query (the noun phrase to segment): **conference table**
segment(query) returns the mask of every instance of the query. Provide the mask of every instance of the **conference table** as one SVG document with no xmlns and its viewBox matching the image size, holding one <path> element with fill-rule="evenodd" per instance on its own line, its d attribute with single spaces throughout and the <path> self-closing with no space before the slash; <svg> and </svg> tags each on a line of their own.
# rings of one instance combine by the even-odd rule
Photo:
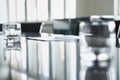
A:
<svg viewBox="0 0 120 80">
<path fill-rule="evenodd" d="M 110 75 L 112 76 L 111 80 L 116 79 L 116 77 L 118 72 L 115 71 L 116 67 L 118 70 L 118 67 L 116 66 L 117 56 L 109 60 L 103 61 L 101 61 L 101 65 L 103 66 L 107 64 L 105 63 L 108 63 L 107 66 L 108 67 L 104 68 L 98 67 L 100 68 L 94 67 L 88 67 L 86 64 L 89 64 L 90 64 L 90 61 L 88 61 L 82 60 L 81 53 L 81 49 L 83 50 L 81 46 L 81 37 L 79 36 L 69 35 L 55 34 L 41 33 L 41 36 L 27 36 L 27 37 L 23 34 L 22 34 L 20 42 L 20 44 L 12 42 L 10 43 L 16 44 L 18 44 L 11 47 L 7 46 L 6 45 L 7 41 L 3 39 L 4 37 L 3 33 L 0 33 L 0 80 L 92 80 L 101 80 L 96 78 L 98 78 L 101 76 L 105 77 L 106 78 L 100 78 L 104 80 L 109 80 L 111 79 L 107 78 L 104 76 L 110 77 Z M 118 49 L 114 46 L 115 50 L 115 54 L 114 55 L 118 54 L 116 53 Z M 110 68 L 110 73 L 108 70 L 105 69 L 108 68 Z M 95 62 L 95 63 L 100 61 L 92 61 Z M 115 75 L 111 73 L 111 72 L 115 73 Z M 95 71 L 97 70 L 98 68 L 98 71 Z M 84 64 L 85 62 L 85 65 L 82 64 Z M 113 64 L 110 63 L 115 63 Z M 111 67 L 112 65 L 112 69 Z"/>
</svg>

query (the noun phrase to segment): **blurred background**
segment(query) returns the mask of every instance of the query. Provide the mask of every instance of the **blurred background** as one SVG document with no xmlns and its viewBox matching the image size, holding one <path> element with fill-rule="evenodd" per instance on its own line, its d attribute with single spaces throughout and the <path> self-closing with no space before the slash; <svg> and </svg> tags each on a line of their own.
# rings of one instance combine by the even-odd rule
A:
<svg viewBox="0 0 120 80">
<path fill-rule="evenodd" d="M 114 15 L 114 0 L 0 0 L 0 22 L 12 22 L 35 21 L 49 21 L 55 19 L 71 18 L 80 17 L 95 15 Z"/>
</svg>

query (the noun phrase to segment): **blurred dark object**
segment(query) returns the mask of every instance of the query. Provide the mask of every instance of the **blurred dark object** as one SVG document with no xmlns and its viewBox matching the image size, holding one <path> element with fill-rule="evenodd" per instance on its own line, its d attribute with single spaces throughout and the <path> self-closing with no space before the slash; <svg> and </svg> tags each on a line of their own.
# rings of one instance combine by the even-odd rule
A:
<svg viewBox="0 0 120 80">
<path fill-rule="evenodd" d="M 0 24 L 0 31 L 2 31 L 2 28 L 3 24 Z"/>
<path fill-rule="evenodd" d="M 29 32 L 38 33 L 40 30 L 42 22 L 25 22 L 21 23 L 21 32 L 25 33 Z"/>
<path fill-rule="evenodd" d="M 42 22 L 24 22 L 22 23 L 21 24 L 21 33 L 24 33 L 26 37 L 38 37 L 42 35 L 40 33 L 42 32 L 40 32 L 42 28 L 41 24 L 42 26 Z"/>
</svg>

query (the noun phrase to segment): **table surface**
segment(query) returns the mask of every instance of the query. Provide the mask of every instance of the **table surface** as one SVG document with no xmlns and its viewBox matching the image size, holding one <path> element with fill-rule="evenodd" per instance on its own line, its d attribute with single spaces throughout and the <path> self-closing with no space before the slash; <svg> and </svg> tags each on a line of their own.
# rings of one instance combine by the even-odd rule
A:
<svg viewBox="0 0 120 80">
<path fill-rule="evenodd" d="M 5 45 L 5 41 L 2 33 L 0 35 L 0 74 L 0 80 L 79 80 L 82 75 L 79 75 L 80 62 L 79 58 L 80 60 L 79 50 L 80 44 L 78 40 L 80 40 L 80 36 L 66 35 L 67 36 L 61 35 L 43 33 L 41 36 L 42 37 L 25 37 L 23 34 L 21 37 L 21 45 L 17 45 L 16 49 L 11 48 L 7 48 Z M 93 73 L 94 77 L 95 75 L 91 70 L 94 68 L 92 67 L 90 67 L 87 71 L 89 72 L 85 75 L 89 77 L 90 77 Z M 99 77 L 104 74 L 100 72 L 97 72 L 102 75 L 95 74 Z M 108 80 L 106 79 L 106 77 L 103 79 L 102 77 L 101 80 Z M 106 71 L 104 76 L 106 75 L 108 71 Z M 90 80 L 87 78 L 83 79 L 86 80 Z M 93 78 L 93 76 L 91 76 L 94 80 L 95 80 L 95 77 Z M 96 79 L 98 80 L 97 77 Z M 103 68 L 102 70 L 104 70 Z M 91 72 L 91 74 L 89 73 Z M 58 53 L 60 54 L 57 54 Z"/>
</svg>

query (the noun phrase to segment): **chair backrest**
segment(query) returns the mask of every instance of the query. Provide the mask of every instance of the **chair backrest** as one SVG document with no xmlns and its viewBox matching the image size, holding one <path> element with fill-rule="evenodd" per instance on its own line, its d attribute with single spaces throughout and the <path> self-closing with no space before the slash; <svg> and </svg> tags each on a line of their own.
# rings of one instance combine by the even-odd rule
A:
<svg viewBox="0 0 120 80">
<path fill-rule="evenodd" d="M 69 19 L 55 19 L 53 22 L 53 33 L 58 34 L 71 34 L 71 27 L 70 26 Z"/>
<path fill-rule="evenodd" d="M 88 21 L 89 19 L 89 17 L 80 17 L 78 18 L 64 19 L 58 19 L 54 20 L 53 25 L 53 31 L 54 33 L 58 33 L 68 35 L 76 35 L 75 29 L 76 31 L 76 25 L 78 21 Z"/>
<path fill-rule="evenodd" d="M 21 32 L 24 33 L 30 33 L 28 32 L 32 33 L 30 32 L 35 33 L 39 33 L 41 28 L 42 22 L 23 22 L 25 23 L 21 23 Z"/>
</svg>

